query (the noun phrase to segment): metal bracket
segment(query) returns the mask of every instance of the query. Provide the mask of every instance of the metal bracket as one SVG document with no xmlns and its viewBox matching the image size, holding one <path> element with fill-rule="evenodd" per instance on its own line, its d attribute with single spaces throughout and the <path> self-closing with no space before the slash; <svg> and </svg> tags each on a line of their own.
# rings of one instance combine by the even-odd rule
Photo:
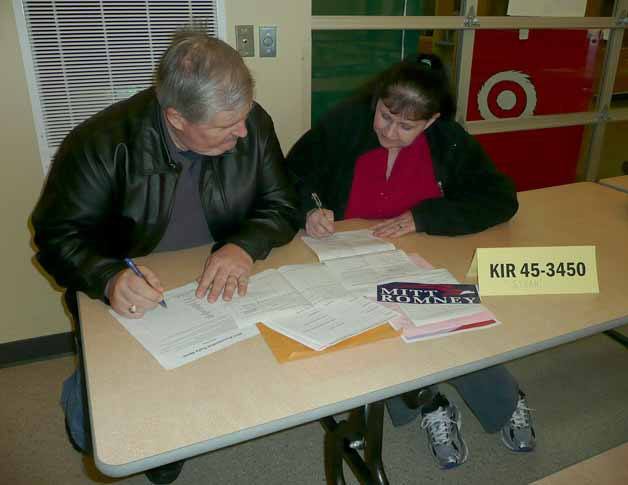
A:
<svg viewBox="0 0 628 485">
<path fill-rule="evenodd" d="M 479 27 L 480 23 L 478 18 L 475 14 L 475 7 L 470 7 L 468 11 L 467 15 L 464 21 L 464 26 L 468 28 Z"/>
</svg>

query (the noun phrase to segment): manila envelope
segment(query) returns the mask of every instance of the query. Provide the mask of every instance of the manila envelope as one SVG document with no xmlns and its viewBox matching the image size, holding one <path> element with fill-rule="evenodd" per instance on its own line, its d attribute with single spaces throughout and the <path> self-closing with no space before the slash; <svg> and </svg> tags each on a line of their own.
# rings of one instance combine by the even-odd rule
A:
<svg viewBox="0 0 628 485">
<path fill-rule="evenodd" d="M 340 350 L 363 345 L 400 336 L 401 332 L 394 329 L 387 323 L 380 325 L 365 332 L 338 343 L 321 351 L 317 351 L 310 348 L 265 326 L 263 323 L 257 323 L 258 329 L 279 363 L 308 358 Z"/>
</svg>

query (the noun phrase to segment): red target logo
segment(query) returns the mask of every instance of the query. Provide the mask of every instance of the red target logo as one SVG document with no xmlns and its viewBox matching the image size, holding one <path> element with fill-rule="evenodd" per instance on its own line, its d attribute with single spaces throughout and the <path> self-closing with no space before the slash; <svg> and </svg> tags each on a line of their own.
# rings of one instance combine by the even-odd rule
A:
<svg viewBox="0 0 628 485">
<path fill-rule="evenodd" d="M 519 71 L 510 70 L 497 73 L 490 77 L 482 86 L 477 95 L 478 109 L 482 117 L 487 120 L 502 118 L 513 118 L 533 115 L 537 102 L 537 95 L 536 90 L 530 79 L 529 75 Z"/>
</svg>

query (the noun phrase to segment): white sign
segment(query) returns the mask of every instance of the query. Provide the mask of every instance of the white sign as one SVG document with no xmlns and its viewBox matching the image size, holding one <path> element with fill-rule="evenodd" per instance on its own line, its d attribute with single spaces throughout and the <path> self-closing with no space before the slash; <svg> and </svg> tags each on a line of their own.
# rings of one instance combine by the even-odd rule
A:
<svg viewBox="0 0 628 485">
<path fill-rule="evenodd" d="M 566 17 L 584 17 L 586 10 L 587 0 L 509 0 L 507 15 L 516 16 L 543 16 Z"/>
</svg>

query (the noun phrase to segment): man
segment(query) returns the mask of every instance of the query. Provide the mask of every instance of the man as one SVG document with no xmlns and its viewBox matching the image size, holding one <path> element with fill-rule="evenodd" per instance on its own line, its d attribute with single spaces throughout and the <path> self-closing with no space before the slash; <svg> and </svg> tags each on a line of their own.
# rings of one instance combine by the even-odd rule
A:
<svg viewBox="0 0 628 485">
<path fill-rule="evenodd" d="M 219 297 L 229 301 L 235 292 L 245 295 L 253 261 L 265 257 L 273 247 L 287 243 L 295 235 L 296 201 L 283 170 L 283 157 L 270 116 L 253 101 L 253 79 L 238 53 L 226 43 L 191 28 L 177 32 L 158 66 L 155 86 L 100 112 L 72 130 L 59 148 L 41 197 L 32 216 L 39 262 L 66 291 L 68 306 L 76 317 L 75 291 L 81 291 L 93 298 L 101 298 L 123 317 L 140 318 L 163 300 L 163 289 L 156 269 L 140 267 L 146 281 L 125 266 L 123 258 L 214 243 L 203 268 L 199 268 L 197 296 L 214 303 Z M 62 400 L 66 413 L 66 424 L 75 445 L 83 451 L 92 451 L 81 366 L 64 385 Z M 153 483 L 170 483 L 179 474 L 182 462 L 146 472 Z"/>
</svg>

